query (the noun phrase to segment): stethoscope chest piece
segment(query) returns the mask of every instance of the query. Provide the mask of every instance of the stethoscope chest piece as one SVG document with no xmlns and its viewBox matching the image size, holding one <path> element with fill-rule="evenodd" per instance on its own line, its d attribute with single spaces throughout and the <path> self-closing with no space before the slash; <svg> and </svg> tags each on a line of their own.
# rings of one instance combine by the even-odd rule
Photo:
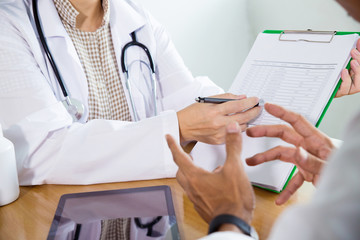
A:
<svg viewBox="0 0 360 240">
<path fill-rule="evenodd" d="M 73 98 L 67 97 L 62 102 L 64 106 L 73 119 L 74 122 L 76 122 L 80 120 L 84 115 L 85 109 L 84 105 L 78 100 Z"/>
</svg>

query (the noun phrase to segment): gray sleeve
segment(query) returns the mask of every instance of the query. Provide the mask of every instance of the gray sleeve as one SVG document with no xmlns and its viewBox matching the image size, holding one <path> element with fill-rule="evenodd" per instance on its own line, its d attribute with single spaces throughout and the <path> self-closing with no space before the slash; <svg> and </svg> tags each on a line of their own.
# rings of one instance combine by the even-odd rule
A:
<svg viewBox="0 0 360 240">
<path fill-rule="evenodd" d="M 313 198 L 308 204 L 300 206 L 295 206 L 290 208 L 282 214 L 274 226 L 269 239 L 360 239 L 360 141 L 360 112 L 359 112 L 348 125 L 344 140 L 342 147 L 331 155 L 328 165 L 323 169 L 322 176 L 318 184 L 318 188 Z"/>
</svg>

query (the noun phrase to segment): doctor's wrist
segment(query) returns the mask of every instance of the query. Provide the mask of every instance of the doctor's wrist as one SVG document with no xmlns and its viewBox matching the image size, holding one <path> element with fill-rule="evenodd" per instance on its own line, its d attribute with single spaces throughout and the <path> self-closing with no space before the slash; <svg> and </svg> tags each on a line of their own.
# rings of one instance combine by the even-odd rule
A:
<svg viewBox="0 0 360 240">
<path fill-rule="evenodd" d="M 178 111 L 180 112 L 177 112 L 178 123 L 179 127 L 179 134 L 181 146 L 182 145 L 186 144 L 185 145 L 190 142 L 194 140 L 193 138 L 192 140 L 189 134 L 187 130 L 186 132 L 185 123 L 186 115 L 183 114 L 182 111 Z"/>
</svg>

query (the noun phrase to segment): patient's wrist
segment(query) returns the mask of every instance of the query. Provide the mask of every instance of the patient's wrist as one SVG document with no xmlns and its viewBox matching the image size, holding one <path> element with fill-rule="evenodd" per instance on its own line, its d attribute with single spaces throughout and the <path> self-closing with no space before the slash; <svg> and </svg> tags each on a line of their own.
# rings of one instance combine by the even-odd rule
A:
<svg viewBox="0 0 360 240">
<path fill-rule="evenodd" d="M 213 218 L 210 223 L 208 233 L 210 234 L 214 232 L 221 231 L 231 231 L 241 233 L 254 238 L 254 239 L 258 239 L 258 236 L 255 230 L 245 221 L 238 217 L 234 215 L 228 214 L 220 214 Z"/>
<path fill-rule="evenodd" d="M 245 234 L 244 233 L 244 232 L 238 228 L 235 224 L 227 223 L 223 223 L 225 224 L 220 225 L 219 229 L 216 231 L 229 231 L 241 233 Z"/>
</svg>

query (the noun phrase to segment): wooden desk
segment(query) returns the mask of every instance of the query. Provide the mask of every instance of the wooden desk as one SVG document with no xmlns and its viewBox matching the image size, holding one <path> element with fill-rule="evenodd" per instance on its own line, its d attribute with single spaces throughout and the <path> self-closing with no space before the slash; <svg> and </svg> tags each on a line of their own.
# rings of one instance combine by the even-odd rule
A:
<svg viewBox="0 0 360 240">
<path fill-rule="evenodd" d="M 51 225 L 60 196 L 67 193 L 71 193 L 129 188 L 162 185 L 167 185 L 171 187 L 172 193 L 179 229 L 182 239 L 195 239 L 203 236 L 207 234 L 208 225 L 202 220 L 194 209 L 192 204 L 189 200 L 180 186 L 175 179 L 161 179 L 159 180 L 139 181 L 133 182 L 102 184 L 83 186 L 47 185 L 28 187 L 21 187 L 20 196 L 18 200 L 6 206 L 0 207 L 0 239 L 8 240 L 15 239 L 46 239 Z M 311 184 L 307 183 L 298 191 L 288 203 L 283 206 L 279 207 L 273 203 L 278 194 L 255 188 L 256 202 L 256 208 L 252 225 L 256 228 L 261 239 L 266 239 L 274 222 L 278 216 L 286 207 L 295 203 L 301 203 L 307 201 L 311 196 L 314 189 Z"/>
</svg>

